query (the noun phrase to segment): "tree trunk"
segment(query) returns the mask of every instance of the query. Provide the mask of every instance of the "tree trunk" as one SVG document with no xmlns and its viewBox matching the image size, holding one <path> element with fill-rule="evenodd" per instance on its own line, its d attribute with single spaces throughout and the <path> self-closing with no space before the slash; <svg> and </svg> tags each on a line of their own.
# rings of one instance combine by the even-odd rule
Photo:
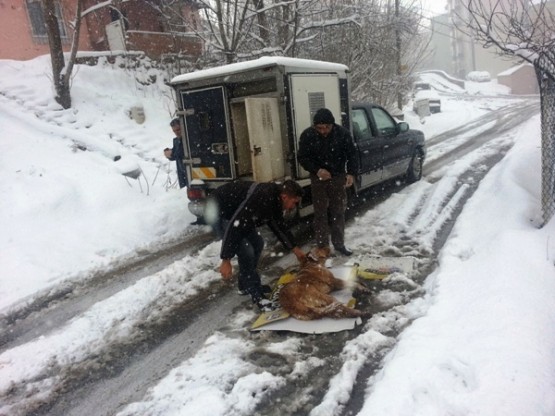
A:
<svg viewBox="0 0 555 416">
<path fill-rule="evenodd" d="M 267 47 L 271 46 L 270 37 L 268 26 L 268 22 L 266 16 L 266 12 L 262 10 L 264 7 L 264 0 L 254 0 L 254 4 L 257 14 L 258 26 L 261 39 L 265 42 Z"/>
<path fill-rule="evenodd" d="M 43 0 L 43 10 L 49 42 L 53 75 L 53 82 L 56 95 L 55 96 L 56 101 L 65 109 L 71 108 L 71 100 L 69 88 L 69 83 L 65 84 L 63 73 L 65 66 L 65 62 L 60 33 L 58 21 L 55 11 L 55 5 L 54 0 Z"/>
</svg>

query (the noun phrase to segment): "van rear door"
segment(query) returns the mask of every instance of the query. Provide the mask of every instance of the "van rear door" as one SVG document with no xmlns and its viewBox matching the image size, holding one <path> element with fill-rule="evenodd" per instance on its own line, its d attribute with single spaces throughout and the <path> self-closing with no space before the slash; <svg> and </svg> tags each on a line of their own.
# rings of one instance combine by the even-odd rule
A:
<svg viewBox="0 0 555 416">
<path fill-rule="evenodd" d="M 223 87 L 214 87 L 191 91 L 182 91 L 181 95 L 185 116 L 185 126 L 188 150 L 191 162 L 192 179 L 201 179 L 205 180 L 216 179 L 230 179 L 234 177 L 233 153 L 229 124 L 229 118 L 225 103 L 226 98 Z"/>
<path fill-rule="evenodd" d="M 300 136 L 304 129 L 312 125 L 312 118 L 315 112 L 321 108 L 327 108 L 333 113 L 337 124 L 341 124 L 341 107 L 339 83 L 339 76 L 336 74 L 292 74 L 290 77 L 290 86 L 293 115 L 293 126 L 295 138 L 295 145 L 297 151 Z M 297 171 L 300 178 L 307 177 L 310 175 L 297 163 Z"/>
</svg>

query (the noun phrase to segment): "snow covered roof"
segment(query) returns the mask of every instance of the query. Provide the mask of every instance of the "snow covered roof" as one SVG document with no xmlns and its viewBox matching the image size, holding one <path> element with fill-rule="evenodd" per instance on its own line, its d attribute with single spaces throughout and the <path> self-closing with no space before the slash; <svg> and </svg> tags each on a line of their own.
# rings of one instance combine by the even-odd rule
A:
<svg viewBox="0 0 555 416">
<path fill-rule="evenodd" d="M 171 80 L 171 84 L 176 84 L 196 80 L 215 77 L 237 73 L 247 70 L 261 68 L 269 66 L 283 66 L 289 69 L 314 71 L 317 72 L 338 72 L 343 73 L 348 72 L 348 67 L 342 64 L 313 60 L 283 57 L 262 57 L 254 60 L 230 64 L 212 68 L 197 71 L 176 76 Z"/>
</svg>

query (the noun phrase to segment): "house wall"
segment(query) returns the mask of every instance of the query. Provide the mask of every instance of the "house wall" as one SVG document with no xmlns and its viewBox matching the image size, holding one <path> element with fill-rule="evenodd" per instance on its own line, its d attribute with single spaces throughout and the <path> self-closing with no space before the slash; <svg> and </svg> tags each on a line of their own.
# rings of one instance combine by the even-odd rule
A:
<svg viewBox="0 0 555 416">
<path fill-rule="evenodd" d="M 84 20 L 87 22 L 87 32 L 82 31 L 82 35 L 86 35 L 88 38 L 93 50 L 100 51 L 104 51 L 109 50 L 108 43 L 105 32 L 105 27 L 110 21 L 109 15 L 105 8 L 101 8 L 97 10 L 87 13 Z M 83 0 L 83 10 L 87 10 L 97 4 L 98 0 Z"/>
<path fill-rule="evenodd" d="M 498 74 L 516 65 L 520 62 L 520 58 L 513 58 L 506 56 L 500 56 L 497 47 L 484 48 L 479 43 L 473 43 L 474 59 L 474 71 L 488 71 L 492 78 L 496 78 Z"/>
<path fill-rule="evenodd" d="M 156 60 L 160 55 L 170 53 L 180 53 L 191 56 L 199 56 L 202 51 L 202 44 L 201 40 L 195 37 L 183 36 L 176 36 L 169 34 L 159 33 L 155 35 L 148 32 L 141 32 L 127 31 L 127 43 L 129 50 L 140 51 L 145 51 L 146 55 Z"/>
<path fill-rule="evenodd" d="M 120 3 L 120 9 L 125 18 L 127 50 L 144 51 L 146 55 L 157 60 L 162 54 L 180 52 L 186 55 L 197 56 L 202 52 L 202 43 L 200 39 L 190 35 L 182 34 L 176 35 L 167 33 L 170 29 L 153 8 L 144 4 L 142 0 Z M 106 34 L 105 27 L 113 21 L 108 8 L 101 8 L 85 16 L 88 23 L 88 38 L 96 51 L 110 50 Z M 193 22 L 198 19 L 198 13 L 191 3 L 186 3 L 182 8 L 182 15 L 186 21 Z M 85 8 L 93 7 L 100 0 L 85 0 Z"/>
<path fill-rule="evenodd" d="M 167 34 L 168 30 L 153 9 L 140 0 L 121 3 L 121 10 L 127 18 L 127 37 L 129 50 L 142 50 L 152 58 L 159 58 L 161 54 L 170 52 L 175 53 L 179 52 L 191 56 L 198 56 L 202 51 L 202 43 L 198 38 L 185 34 L 174 36 Z M 0 0 L 0 59 L 28 60 L 50 52 L 47 36 L 39 37 L 33 35 L 32 27 L 25 0 Z M 88 13 L 82 22 L 79 44 L 79 51 L 105 51 L 110 50 L 106 36 L 106 27 L 112 20 L 109 8 L 105 7 L 93 10 L 102 0 L 83 0 L 83 11 L 93 8 L 92 12 Z M 66 22 L 74 20 L 76 5 L 75 0 L 58 0 L 61 5 L 66 30 L 68 34 L 72 33 Z M 182 12 L 186 20 L 190 22 L 198 21 L 198 13 L 193 2 L 187 2 L 183 5 Z M 64 51 L 69 51 L 71 46 L 71 35 L 62 40 Z"/>
<path fill-rule="evenodd" d="M 150 7 L 141 4 L 141 2 L 134 3 L 123 3 L 121 9 L 125 13 L 129 23 L 127 30 L 134 30 L 158 32 L 164 32 L 164 27 L 157 13 Z"/>
<path fill-rule="evenodd" d="M 147 30 L 157 32 L 162 29 L 158 23 L 158 17 L 154 14 L 152 9 L 140 4 L 136 5 L 143 2 L 126 2 L 118 6 L 126 19 L 126 28 L 134 30 Z M 88 24 L 88 30 L 87 34 L 95 51 L 106 51 L 110 49 L 106 33 L 106 26 L 113 21 L 109 7 L 102 7 L 88 13 L 85 18 Z M 84 10 L 93 9 L 99 2 L 99 0 L 84 0 Z"/>
<path fill-rule="evenodd" d="M 32 27 L 29 17 L 25 0 L 0 0 L 0 59 L 28 60 L 50 52 L 47 37 L 37 37 L 33 35 Z M 60 2 L 65 23 L 66 29 L 70 34 L 67 22 L 74 19 L 75 9 L 75 1 L 65 0 Z M 92 50 L 89 42 L 87 36 L 80 36 L 79 50 Z M 71 38 L 62 39 L 64 51 L 69 51 L 71 44 Z M 86 24 L 82 28 L 83 31 L 87 31 Z"/>
<path fill-rule="evenodd" d="M 506 74 L 499 74 L 497 78 L 499 84 L 505 85 L 511 88 L 511 93 L 516 95 L 539 94 L 539 88 L 534 67 L 530 64 L 520 65 L 520 67 L 513 71 L 506 71 Z"/>
<path fill-rule="evenodd" d="M 468 13 L 461 0 L 447 0 L 448 8 L 448 13 L 433 17 L 432 22 L 432 28 L 433 32 L 430 45 L 433 52 L 427 60 L 423 62 L 421 69 L 425 70 L 432 69 L 441 69 L 464 80 L 470 71 L 488 71 L 492 78 L 496 78 L 497 74 L 510 68 L 517 64 L 520 59 L 500 56 L 498 48 L 492 45 L 489 49 L 485 47 L 457 29 L 457 26 L 464 27 L 463 20 Z M 482 4 L 487 8 L 497 3 L 497 0 L 483 0 Z M 504 7 L 511 6 L 511 0 L 498 0 Z"/>
</svg>

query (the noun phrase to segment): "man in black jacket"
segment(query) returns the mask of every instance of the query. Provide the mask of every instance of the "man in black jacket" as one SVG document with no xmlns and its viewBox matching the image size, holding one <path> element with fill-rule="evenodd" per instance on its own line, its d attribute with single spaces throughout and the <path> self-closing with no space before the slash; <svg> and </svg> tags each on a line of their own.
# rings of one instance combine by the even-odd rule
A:
<svg viewBox="0 0 555 416">
<path fill-rule="evenodd" d="M 181 134 L 181 128 L 180 123 L 177 117 L 170 122 L 170 126 L 176 137 L 174 137 L 173 142 L 173 148 L 164 148 L 164 154 L 168 159 L 172 161 L 176 161 L 177 174 L 180 188 L 187 187 L 187 180 L 185 168 L 183 161 L 184 157 L 184 151 L 182 139 Z"/>
<path fill-rule="evenodd" d="M 241 181 L 231 182 L 217 188 L 211 195 L 207 204 L 205 218 L 207 223 L 211 224 L 216 232 L 222 239 L 220 272 L 224 280 L 231 279 L 232 271 L 231 259 L 237 254 L 239 267 L 239 274 L 238 285 L 240 293 L 250 294 L 253 301 L 263 311 L 265 305 L 270 303 L 264 295 L 270 292 L 269 287 L 262 285 L 259 274 L 256 269 L 264 246 L 264 241 L 255 227 L 267 224 L 286 249 L 293 251 L 299 261 L 305 259 L 305 254 L 296 244 L 292 235 L 286 226 L 283 215 L 284 211 L 292 211 L 298 204 L 302 196 L 302 189 L 294 180 L 286 180 L 283 184 L 271 183 L 260 183 Z"/>
<path fill-rule="evenodd" d="M 314 229 L 316 242 L 319 248 L 329 246 L 330 231 L 331 233 L 331 240 L 335 250 L 348 257 L 352 252 L 344 246 L 345 213 L 347 197 L 345 188 L 353 185 L 354 178 L 358 170 L 355 145 L 349 131 L 336 123 L 334 117 L 330 110 L 322 108 L 315 113 L 312 126 L 303 131 L 300 137 L 298 160 L 302 167 L 310 173 L 312 198 L 314 209 Z"/>
</svg>

